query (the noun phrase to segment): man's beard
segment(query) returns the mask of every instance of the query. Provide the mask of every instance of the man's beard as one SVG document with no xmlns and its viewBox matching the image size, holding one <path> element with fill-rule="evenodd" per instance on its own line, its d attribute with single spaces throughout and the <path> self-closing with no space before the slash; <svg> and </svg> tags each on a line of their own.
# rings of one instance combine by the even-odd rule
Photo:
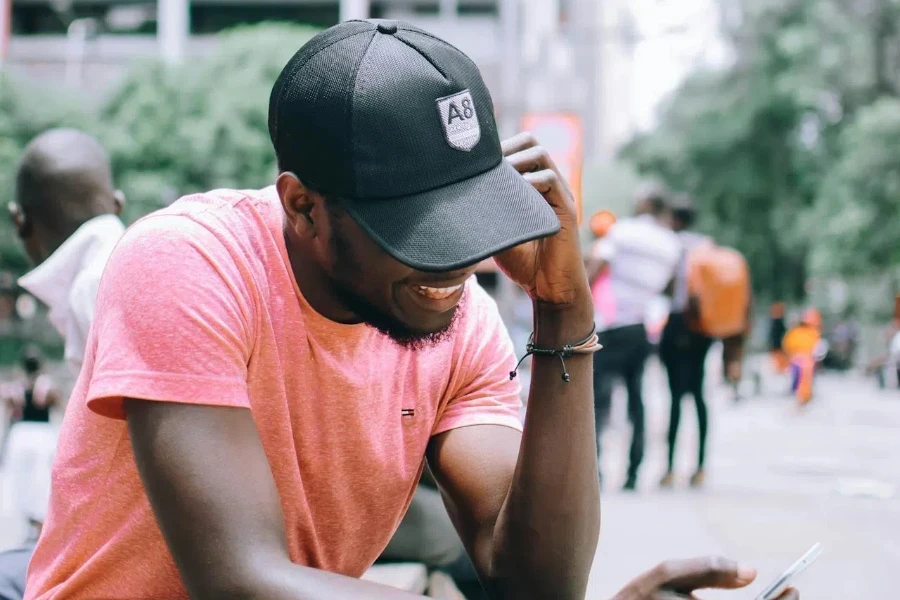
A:
<svg viewBox="0 0 900 600">
<path fill-rule="evenodd" d="M 448 325 L 435 332 L 424 332 L 412 329 L 389 314 L 379 309 L 353 290 L 349 285 L 338 279 L 332 279 L 335 293 L 343 304 L 365 323 L 386 336 L 399 346 L 414 351 L 422 350 L 435 346 L 450 337 L 461 313 L 468 295 L 465 290 L 459 304 L 452 309 L 453 313 Z M 335 265 L 345 267 L 358 264 L 339 224 L 339 220 L 335 219 L 332 226 L 335 233 L 333 240 L 333 248 L 335 255 Z"/>
<path fill-rule="evenodd" d="M 335 291 L 342 303 L 362 320 L 366 324 L 389 338 L 399 346 L 414 351 L 424 350 L 432 347 L 448 339 L 452 334 L 462 313 L 468 294 L 465 290 L 459 304 L 452 309 L 453 313 L 449 324 L 436 332 L 424 332 L 415 330 L 374 306 L 356 293 L 341 284 L 336 284 Z"/>
</svg>

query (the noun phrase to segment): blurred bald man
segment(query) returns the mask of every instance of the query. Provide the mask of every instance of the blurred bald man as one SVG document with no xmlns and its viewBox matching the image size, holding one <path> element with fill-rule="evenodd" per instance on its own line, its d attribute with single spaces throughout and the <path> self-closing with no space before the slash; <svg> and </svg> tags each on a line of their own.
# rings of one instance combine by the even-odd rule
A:
<svg viewBox="0 0 900 600">
<path fill-rule="evenodd" d="M 50 321 L 65 339 L 65 358 L 76 373 L 80 370 L 102 271 L 113 248 L 125 231 L 119 218 L 124 202 L 124 195 L 113 187 L 109 157 L 99 142 L 89 134 L 73 129 L 53 129 L 43 133 L 29 143 L 19 163 L 16 182 L 16 200 L 8 205 L 9 211 L 26 251 L 37 267 L 19 280 L 19 284 L 49 307 Z"/>
<path fill-rule="evenodd" d="M 124 195 L 113 187 L 109 157 L 99 142 L 89 134 L 73 129 L 53 129 L 42 133 L 28 144 L 19 162 L 16 181 L 15 201 L 8 204 L 9 213 L 27 253 L 36 267 L 18 281 L 21 286 L 48 306 L 50 321 L 65 339 L 65 358 L 76 375 L 81 368 L 87 336 L 93 316 L 99 282 L 108 257 L 124 232 L 124 225 L 119 218 L 124 202 Z M 29 514 L 21 516 L 39 532 L 49 503 L 50 469 L 56 445 L 56 430 L 48 421 L 45 432 L 34 430 L 29 439 L 22 442 L 29 464 L 40 466 L 32 468 L 31 477 L 46 494 L 29 500 Z M 19 600 L 24 589 L 25 570 L 33 548 L 34 532 L 23 547 L 0 554 L 0 600 Z"/>
<path fill-rule="evenodd" d="M 53 129 L 42 133 L 28 144 L 19 162 L 16 180 L 15 201 L 8 204 L 9 213 L 25 249 L 35 268 L 19 280 L 18 284 L 49 307 L 49 320 L 65 339 L 65 358 L 74 372 L 80 371 L 102 271 L 112 250 L 124 232 L 124 226 L 118 216 L 124 204 L 124 195 L 112 185 L 110 159 L 100 143 L 90 135 L 74 129 Z M 23 547 L 0 554 L 0 600 L 19 600 L 24 593 L 25 571 L 33 549 L 33 537 Z M 43 466 L 32 471 L 32 478 L 48 483 L 40 488 L 49 490 L 50 467 L 55 449 L 55 430 L 46 422 L 47 432 L 37 432 L 24 445 L 30 464 Z M 31 499 L 27 520 L 39 529 L 45 516 L 49 497 Z"/>
</svg>

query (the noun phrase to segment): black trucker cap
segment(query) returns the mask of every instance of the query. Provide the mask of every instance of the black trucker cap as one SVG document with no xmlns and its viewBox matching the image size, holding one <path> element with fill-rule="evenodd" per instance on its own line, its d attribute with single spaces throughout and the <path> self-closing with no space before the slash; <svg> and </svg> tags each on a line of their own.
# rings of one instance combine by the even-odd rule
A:
<svg viewBox="0 0 900 600">
<path fill-rule="evenodd" d="M 299 49 L 280 74 L 270 95 L 269 132 L 282 169 L 291 171 L 312 190 L 337 196 L 356 222 L 392 257 L 413 268 L 426 271 L 446 271 L 465 267 L 522 242 L 556 233 L 560 222 L 544 198 L 502 157 L 491 97 L 474 62 L 452 45 L 414 26 L 397 20 L 348 21 L 323 31 Z"/>
</svg>

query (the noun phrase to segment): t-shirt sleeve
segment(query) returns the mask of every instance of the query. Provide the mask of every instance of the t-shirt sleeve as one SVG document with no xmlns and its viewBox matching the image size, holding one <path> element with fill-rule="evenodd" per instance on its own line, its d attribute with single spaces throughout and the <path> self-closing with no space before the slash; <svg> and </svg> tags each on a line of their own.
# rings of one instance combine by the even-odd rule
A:
<svg viewBox="0 0 900 600">
<path fill-rule="evenodd" d="M 92 333 L 94 352 L 87 402 L 89 409 L 103 416 L 124 419 L 123 398 L 235 407 L 249 407 L 247 369 L 252 343 L 254 310 L 246 284 L 235 261 L 223 243 L 210 230 L 185 216 L 159 215 L 146 218 L 129 229 L 109 259 L 99 289 Z"/>
<path fill-rule="evenodd" d="M 517 362 L 512 342 L 495 303 L 482 288 L 473 282 L 468 292 L 472 295 L 467 311 L 471 310 L 473 314 L 466 315 L 464 341 L 459 350 L 458 367 L 452 379 L 449 391 L 450 397 L 439 416 L 434 434 L 469 425 L 500 425 L 522 430 L 522 407 L 519 378 L 510 379 L 510 373 L 515 367 Z"/>
</svg>

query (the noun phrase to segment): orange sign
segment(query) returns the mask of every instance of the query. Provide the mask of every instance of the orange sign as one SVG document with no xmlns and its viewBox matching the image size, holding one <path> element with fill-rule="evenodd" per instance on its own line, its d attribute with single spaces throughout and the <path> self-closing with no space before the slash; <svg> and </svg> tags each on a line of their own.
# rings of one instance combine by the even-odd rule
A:
<svg viewBox="0 0 900 600">
<path fill-rule="evenodd" d="M 580 117 L 576 114 L 568 112 L 529 112 L 524 115 L 522 121 L 522 130 L 531 132 L 548 151 L 564 179 L 569 183 L 574 196 L 579 224 L 582 220 L 582 190 L 583 144 L 583 129 Z"/>
</svg>

